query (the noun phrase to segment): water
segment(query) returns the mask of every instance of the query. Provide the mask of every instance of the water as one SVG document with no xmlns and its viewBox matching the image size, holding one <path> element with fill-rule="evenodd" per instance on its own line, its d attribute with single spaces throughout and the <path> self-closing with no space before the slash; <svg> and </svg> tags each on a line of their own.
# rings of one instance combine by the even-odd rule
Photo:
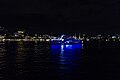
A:
<svg viewBox="0 0 120 80">
<path fill-rule="evenodd" d="M 104 80 L 102 79 L 111 80 L 120 80 L 120 65 L 119 67 L 120 61 L 120 50 L 117 48 L 111 49 L 107 48 L 91 48 L 83 49 L 79 44 L 75 45 L 52 45 L 43 43 L 27 42 L 8 42 L 6 43 L 0 43 L 0 80 L 50 80 L 92 80 Z"/>
</svg>

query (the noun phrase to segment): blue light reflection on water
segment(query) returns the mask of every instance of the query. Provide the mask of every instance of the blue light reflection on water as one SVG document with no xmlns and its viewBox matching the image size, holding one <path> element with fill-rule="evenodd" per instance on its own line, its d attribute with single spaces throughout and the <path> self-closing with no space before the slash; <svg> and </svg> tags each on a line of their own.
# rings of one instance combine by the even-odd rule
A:
<svg viewBox="0 0 120 80">
<path fill-rule="evenodd" d="M 60 45 L 53 45 L 55 44 L 51 45 L 51 53 L 54 54 L 71 54 L 71 55 L 75 53 L 76 53 L 76 51 L 80 51 L 78 50 L 82 49 L 82 45 L 80 44 L 73 44 L 75 45 L 69 44 L 60 44 L 62 45 L 58 44 Z M 77 52 L 77 53 L 78 53 L 79 52 Z"/>
<path fill-rule="evenodd" d="M 70 45 L 72 44 L 62 45 L 64 44 L 60 45 L 51 45 L 51 53 L 53 56 L 52 61 L 53 59 L 53 63 L 55 61 L 57 65 L 58 63 L 59 74 L 62 75 L 63 75 L 70 72 L 74 71 L 76 68 L 77 67 L 81 65 L 79 64 L 74 63 L 75 61 L 80 60 L 80 56 L 76 56 L 79 55 L 81 52 L 82 47 L 81 44 L 76 44 Z"/>
<path fill-rule="evenodd" d="M 63 44 L 59 45 L 61 44 L 56 45 L 52 44 L 51 46 L 52 50 L 56 50 L 60 49 L 64 47 L 65 50 L 72 49 L 72 50 L 77 49 L 81 49 L 82 47 L 82 45 L 80 44 L 72 44 L 74 45 L 70 44 Z"/>
</svg>

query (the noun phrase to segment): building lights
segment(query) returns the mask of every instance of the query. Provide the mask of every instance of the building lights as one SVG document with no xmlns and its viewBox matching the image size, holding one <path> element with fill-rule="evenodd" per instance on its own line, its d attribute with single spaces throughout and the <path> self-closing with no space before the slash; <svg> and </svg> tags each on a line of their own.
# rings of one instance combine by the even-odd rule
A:
<svg viewBox="0 0 120 80">
<path fill-rule="evenodd" d="M 86 41 L 89 41 L 91 39 L 86 39 Z"/>
</svg>

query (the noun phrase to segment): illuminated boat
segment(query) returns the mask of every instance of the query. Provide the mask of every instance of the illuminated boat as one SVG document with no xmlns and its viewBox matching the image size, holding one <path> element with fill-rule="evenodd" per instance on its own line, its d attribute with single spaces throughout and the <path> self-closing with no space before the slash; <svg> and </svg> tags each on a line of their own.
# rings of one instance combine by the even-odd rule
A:
<svg viewBox="0 0 120 80">
<path fill-rule="evenodd" d="M 81 44 L 82 43 L 81 40 L 78 40 L 74 38 L 64 38 L 62 34 L 62 37 L 58 39 L 52 39 L 51 42 L 53 44 Z"/>
<path fill-rule="evenodd" d="M 72 40 L 68 39 L 70 40 L 54 40 L 50 42 L 53 44 L 81 44 L 81 41 L 79 40 Z"/>
</svg>

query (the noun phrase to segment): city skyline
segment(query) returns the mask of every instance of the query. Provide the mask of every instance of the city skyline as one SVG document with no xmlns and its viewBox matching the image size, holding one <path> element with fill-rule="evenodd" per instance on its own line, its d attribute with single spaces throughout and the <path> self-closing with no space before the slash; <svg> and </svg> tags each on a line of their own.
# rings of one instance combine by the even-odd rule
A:
<svg viewBox="0 0 120 80">
<path fill-rule="evenodd" d="M 28 29 L 24 28 L 18 28 L 15 30 L 16 29 L 12 30 L 4 26 L 0 26 L 0 36 L 2 32 L 2 34 L 13 34 L 19 31 L 23 31 L 28 34 L 33 34 L 31 35 L 36 34 L 40 34 L 45 35 L 43 34 L 53 35 L 57 35 L 55 36 L 59 35 L 59 36 L 63 34 L 69 35 L 73 35 L 78 34 L 76 35 L 81 34 L 85 34 L 90 36 L 101 35 L 119 35 L 120 34 L 119 30 L 118 32 L 93 32 L 83 31 L 85 32 L 81 31 L 71 31 L 73 32 L 69 31 L 68 32 L 62 31 L 55 31 L 57 32 L 53 31 L 46 31 L 48 30 L 44 31 L 39 31 L 39 29 L 36 30 L 38 31 L 33 31 L 33 29 L 30 30 L 27 28 Z"/>
</svg>

